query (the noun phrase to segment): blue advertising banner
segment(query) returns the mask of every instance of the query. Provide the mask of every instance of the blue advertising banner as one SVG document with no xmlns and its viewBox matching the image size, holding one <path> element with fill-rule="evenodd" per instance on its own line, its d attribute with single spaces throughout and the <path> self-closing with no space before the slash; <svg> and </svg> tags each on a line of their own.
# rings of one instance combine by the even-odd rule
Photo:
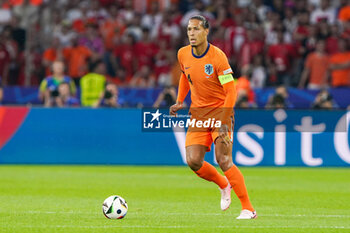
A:
<svg viewBox="0 0 350 233">
<path fill-rule="evenodd" d="M 63 109 L 23 108 L 0 107 L 0 163 L 7 164 L 116 164 L 147 165 L 185 165 L 185 130 L 147 131 L 143 130 L 143 111 L 139 109 Z M 246 166 L 350 166 L 349 128 L 350 112 L 343 111 L 261 110 L 237 110 L 235 116 L 235 125 L 233 157 L 236 164 Z M 160 122 L 165 110 L 154 110 L 149 110 L 151 122 L 155 113 L 154 123 Z M 206 155 L 206 160 L 212 164 L 216 164 L 213 150 Z"/>
<path fill-rule="evenodd" d="M 119 88 L 119 98 L 122 106 L 127 107 L 143 106 L 148 107 L 152 107 L 158 96 L 162 90 L 161 88 L 141 89 L 143 88 L 127 88 Z M 10 104 L 14 105 L 19 104 L 28 104 L 39 105 L 43 103 L 38 98 L 38 87 L 6 87 L 4 90 L 4 99 L 2 104 L 6 105 Z M 291 103 L 293 108 L 298 109 L 309 109 L 314 101 L 316 96 L 319 91 L 293 88 L 288 88 L 289 95 L 288 102 Z M 346 109 L 350 104 L 350 88 L 330 88 L 329 91 L 333 97 L 335 103 L 339 108 Z M 255 89 L 257 106 L 260 108 L 264 108 L 270 96 L 275 92 L 275 88 L 265 88 L 261 89 Z M 190 103 L 189 94 L 185 102 Z M 78 97 L 80 94 L 78 89 L 78 91 Z"/>
</svg>

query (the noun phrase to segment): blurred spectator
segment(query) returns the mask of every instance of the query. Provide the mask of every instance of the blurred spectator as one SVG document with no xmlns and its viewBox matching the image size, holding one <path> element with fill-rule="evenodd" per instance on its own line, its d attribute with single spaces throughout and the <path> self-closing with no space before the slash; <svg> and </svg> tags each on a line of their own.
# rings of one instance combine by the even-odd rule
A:
<svg viewBox="0 0 350 233">
<path fill-rule="evenodd" d="M 161 24 L 163 15 L 162 14 L 160 10 L 159 12 L 159 2 L 157 1 L 152 1 L 148 13 L 144 14 L 141 21 L 141 25 L 143 28 L 147 28 L 150 33 L 150 36 L 152 36 L 152 38 L 156 38 L 158 33 L 159 25 Z"/>
<path fill-rule="evenodd" d="M 304 8 L 302 11 L 298 11 L 297 16 L 298 25 L 297 26 L 293 34 L 293 36 L 294 40 L 301 41 L 305 40 L 309 34 L 309 14 Z M 302 2 L 301 0 L 300 2 Z"/>
<path fill-rule="evenodd" d="M 171 105 L 175 104 L 176 100 L 177 94 L 176 88 L 173 86 L 166 86 L 163 90 L 158 96 L 154 104 L 153 105 L 154 108 L 166 107 L 170 107 Z"/>
<path fill-rule="evenodd" d="M 60 41 L 58 38 L 53 38 L 51 42 L 51 46 L 46 49 L 43 54 L 43 58 L 42 62 L 44 67 L 45 67 L 46 73 L 47 76 L 51 74 L 52 73 L 51 71 L 52 63 L 57 60 L 62 60 L 64 59 L 63 54 L 63 50 L 61 46 Z"/>
<path fill-rule="evenodd" d="M 252 11 L 257 13 L 257 15 L 260 21 L 264 21 L 266 18 L 267 12 L 270 10 L 269 7 L 263 4 L 264 1 L 262 0 L 253 0 L 251 5 L 250 6 Z"/>
<path fill-rule="evenodd" d="M 58 38 L 59 42 L 62 47 L 71 47 L 73 39 L 76 37 L 76 33 L 72 31 L 70 23 L 66 20 L 65 20 L 61 23 L 60 27 L 56 28 L 53 35 L 56 38 Z"/>
<path fill-rule="evenodd" d="M 285 99 L 282 95 L 278 94 L 275 94 L 272 98 L 270 103 L 267 107 L 267 108 L 278 109 L 283 109 L 287 108 L 285 101 Z"/>
<path fill-rule="evenodd" d="M 104 51 L 105 50 L 103 41 L 99 35 L 98 29 L 98 25 L 94 24 L 88 24 L 86 27 L 86 31 L 84 35 L 79 40 L 79 45 L 82 46 L 86 47 L 92 52 L 92 56 L 94 62 L 102 58 Z"/>
<path fill-rule="evenodd" d="M 2 28 L 2 26 L 8 24 L 11 20 L 12 14 L 10 6 L 6 1 L 2 0 L 0 0 L 0 31 Z"/>
<path fill-rule="evenodd" d="M 295 49 L 292 45 L 284 42 L 284 33 L 282 29 L 277 32 L 277 37 L 278 43 L 270 46 L 268 50 L 267 56 L 267 60 L 269 65 L 271 75 L 276 76 L 275 80 L 269 80 L 271 85 L 282 84 L 289 85 L 291 82 L 291 74 L 293 65 L 293 58 L 296 56 Z"/>
<path fill-rule="evenodd" d="M 124 32 L 126 27 L 123 21 L 118 18 L 118 8 L 114 5 L 113 5 L 108 9 L 109 13 L 109 16 L 105 21 L 101 23 L 100 30 L 102 37 L 104 40 L 105 48 L 109 51 L 113 51 L 114 46 L 119 43 Z"/>
<path fill-rule="evenodd" d="M 1 105 L 3 98 L 4 95 L 3 91 L 3 87 L 1 77 L 0 75 L 0 105 Z"/>
<path fill-rule="evenodd" d="M 235 103 L 235 108 L 242 109 L 246 109 L 250 108 L 250 104 L 249 103 L 248 98 L 245 92 L 239 92 L 237 96 L 236 105 Z"/>
<path fill-rule="evenodd" d="M 257 106 L 255 102 L 249 101 L 249 98 L 247 93 L 246 90 L 242 89 L 239 89 L 237 93 L 237 98 L 235 106 L 235 108 L 247 109 L 250 108 L 256 108 Z"/>
<path fill-rule="evenodd" d="M 40 29 L 41 42 L 44 42 L 45 46 L 45 47 L 49 45 L 52 38 L 53 37 L 62 30 L 63 18 L 63 12 L 57 9 L 56 4 L 50 4 L 48 1 L 42 8 L 42 13 L 40 19 L 41 31 Z M 65 18 L 65 21 L 72 23 L 66 19 Z"/>
<path fill-rule="evenodd" d="M 157 53 L 159 49 L 157 45 L 157 44 L 152 41 L 150 36 L 150 32 L 148 28 L 143 28 L 143 30 L 142 39 L 135 44 L 134 52 L 137 54 L 136 61 L 137 65 L 136 66 L 139 71 L 141 67 L 146 66 L 151 67 L 149 68 L 154 69 L 154 64 L 155 60 L 154 57 Z"/>
<path fill-rule="evenodd" d="M 106 76 L 105 78 L 106 68 L 102 61 L 98 61 L 96 62 L 90 66 L 90 72 L 82 77 L 80 81 L 81 93 L 81 105 L 85 107 L 92 107 L 98 105 L 101 96 L 105 90 Z"/>
<path fill-rule="evenodd" d="M 335 105 L 333 102 L 333 98 L 332 96 L 327 90 L 323 89 L 317 95 L 312 105 L 312 108 L 315 109 L 332 109 L 336 106 Z"/>
<path fill-rule="evenodd" d="M 74 38 L 73 41 L 73 46 L 69 47 L 64 50 L 64 57 L 67 62 L 68 66 L 68 73 L 70 77 L 72 77 L 75 82 L 78 87 L 79 85 L 79 81 L 82 76 L 87 73 L 88 69 L 88 60 L 92 55 L 92 53 L 86 46 L 78 44 L 78 38 Z"/>
<path fill-rule="evenodd" d="M 105 107 L 114 108 L 121 107 L 121 105 L 119 102 L 118 92 L 118 88 L 116 84 L 112 83 L 108 83 L 106 86 L 105 90 L 99 100 L 94 105 L 94 107 Z"/>
<path fill-rule="evenodd" d="M 63 82 L 59 84 L 58 89 L 58 95 L 55 99 L 56 106 L 61 107 L 78 107 L 79 105 L 79 101 L 76 97 L 72 96 L 71 91 L 70 84 L 66 82 Z"/>
<path fill-rule="evenodd" d="M 326 40 L 326 50 L 328 54 L 328 55 L 332 55 L 336 53 L 338 50 L 338 39 L 340 38 L 339 27 L 337 24 L 335 24 L 330 27 L 330 34 L 328 38 Z"/>
<path fill-rule="evenodd" d="M 309 89 L 318 90 L 322 88 L 324 88 L 327 83 L 327 72 L 329 64 L 329 58 L 325 52 L 325 41 L 321 40 L 319 40 L 316 45 L 316 49 L 315 52 L 311 53 L 308 55 L 304 66 L 304 70 L 301 77 L 298 88 L 302 88 L 306 85 L 305 84 L 307 80 L 308 82 L 307 88 Z"/>
<path fill-rule="evenodd" d="M 80 33 L 84 33 L 86 29 L 85 26 L 89 24 L 90 23 L 97 23 L 94 21 L 95 20 L 88 17 L 88 2 L 86 1 L 80 1 L 82 2 L 77 1 L 76 8 L 72 8 L 73 12 L 68 12 L 68 16 L 71 21 L 72 25 L 72 27 L 76 32 Z"/>
<path fill-rule="evenodd" d="M 86 1 L 76 0 L 70 0 L 68 4 L 68 9 L 66 13 L 66 19 L 71 23 L 83 17 L 83 8 L 87 13 L 87 6 L 88 6 Z"/>
<path fill-rule="evenodd" d="M 123 6 L 125 6 L 121 9 L 120 10 L 119 14 L 122 20 L 127 24 L 129 24 L 134 17 L 135 13 L 135 12 L 133 8 L 133 0 L 125 0 Z"/>
<path fill-rule="evenodd" d="M 265 106 L 265 108 L 271 109 L 270 108 L 274 109 L 281 108 L 293 108 L 293 106 L 288 100 L 289 95 L 286 87 L 282 85 L 280 86 L 279 86 L 275 89 L 275 93 L 269 97 L 269 98 Z"/>
<path fill-rule="evenodd" d="M 330 57 L 330 64 L 329 68 L 331 72 L 331 83 L 332 87 L 350 87 L 350 52 L 347 48 L 346 40 L 342 39 L 341 38 L 338 42 L 338 53 L 335 54 Z"/>
<path fill-rule="evenodd" d="M 241 47 L 245 40 L 246 36 L 246 30 L 243 25 L 243 20 L 241 16 L 236 14 L 235 19 L 235 26 L 233 26 L 227 29 L 225 33 L 226 43 L 225 48 L 226 46 L 226 52 L 229 56 L 228 57 L 229 59 L 233 59 L 235 64 L 237 62 L 237 58 L 239 53 L 241 49 Z"/>
<path fill-rule="evenodd" d="M 237 93 L 244 93 L 248 99 L 249 104 L 250 103 L 254 103 L 255 101 L 255 94 L 252 88 L 251 87 L 250 80 L 252 72 L 252 71 L 249 65 L 247 65 L 243 67 L 241 72 L 242 74 L 242 76 L 237 79 L 236 83 L 236 87 Z"/>
<path fill-rule="evenodd" d="M 330 6 L 330 1 L 328 0 L 321 0 L 321 2 L 320 7 L 316 8 L 311 14 L 310 20 L 312 24 L 315 24 L 323 20 L 330 24 L 334 24 L 336 19 L 336 9 Z"/>
<path fill-rule="evenodd" d="M 122 39 L 122 43 L 116 46 L 114 51 L 114 55 L 115 55 L 119 65 L 123 70 L 125 70 L 127 78 L 128 79 L 133 76 L 135 68 L 136 63 L 135 58 L 134 46 L 136 41 L 135 40 L 134 36 L 130 34 L 126 34 Z"/>
<path fill-rule="evenodd" d="M 163 15 L 163 20 L 159 26 L 158 30 L 155 36 L 158 40 L 162 40 L 166 41 L 167 48 L 173 47 L 177 42 L 177 41 L 180 37 L 181 33 L 179 26 L 175 23 L 172 20 L 170 11 L 166 11 Z"/>
<path fill-rule="evenodd" d="M 4 35 L 1 34 L 0 37 L 0 77 L 2 77 L 3 81 L 3 85 L 6 86 L 9 82 L 9 75 L 8 77 L 9 72 L 9 68 L 11 60 L 10 54 L 6 47 L 4 39 Z"/>
<path fill-rule="evenodd" d="M 117 69 L 116 74 L 116 76 L 115 77 L 108 80 L 110 82 L 112 82 L 118 85 L 119 86 L 128 86 L 129 82 L 132 77 L 128 77 L 126 74 L 125 70 L 123 69 Z"/>
<path fill-rule="evenodd" d="M 25 49 L 26 39 L 26 29 L 23 28 L 19 26 L 19 21 L 18 17 L 13 16 L 11 20 L 10 25 L 12 32 L 12 38 L 17 42 L 18 46 L 20 52 L 24 50 Z"/>
<path fill-rule="evenodd" d="M 339 12 L 338 17 L 340 21 L 345 22 L 350 20 L 350 0 L 347 0 L 347 4 L 341 8 Z"/>
<path fill-rule="evenodd" d="M 211 12 L 207 11 L 206 12 L 204 1 L 198 0 L 194 0 L 194 8 L 190 10 L 185 13 L 181 20 L 181 26 L 183 27 L 187 27 L 188 21 L 192 16 L 197 15 L 199 14 L 204 16 L 205 17 L 210 21 L 214 19 L 214 17 Z"/>
<path fill-rule="evenodd" d="M 52 75 L 45 78 L 41 83 L 39 89 L 39 99 L 43 101 L 45 107 L 50 107 L 54 105 L 55 103 L 55 98 L 59 96 L 59 92 L 58 88 L 61 83 L 68 83 L 70 87 L 70 92 L 73 95 L 77 94 L 76 93 L 76 87 L 73 81 L 70 77 L 65 75 L 64 72 L 65 67 L 63 62 L 61 61 L 55 61 L 52 65 Z"/>
<path fill-rule="evenodd" d="M 104 7 L 101 7 L 100 1 L 98 0 L 91 0 L 89 5 L 89 9 L 87 13 L 87 16 L 91 19 L 95 19 L 93 20 L 97 23 L 99 23 L 102 21 L 106 18 L 108 17 L 108 13 Z"/>
<path fill-rule="evenodd" d="M 135 13 L 133 17 L 128 24 L 128 26 L 125 31 L 125 33 L 133 35 L 133 36 L 135 39 L 135 41 L 139 41 L 140 40 L 142 36 L 141 21 L 141 15 L 139 13 Z"/>
<path fill-rule="evenodd" d="M 223 51 L 225 52 L 225 39 L 224 37 L 225 31 L 223 27 L 214 27 L 216 28 L 211 28 L 211 36 L 210 43 L 219 48 Z"/>
<path fill-rule="evenodd" d="M 252 71 L 251 78 L 250 83 L 251 81 L 251 88 L 255 89 L 256 88 L 261 88 L 265 87 L 267 74 L 264 66 L 263 57 L 262 55 L 257 55 L 253 57 Z"/>
<path fill-rule="evenodd" d="M 295 30 L 298 24 L 297 19 L 295 16 L 295 9 L 291 7 L 286 7 L 284 10 L 285 19 L 283 20 L 283 24 L 287 31 L 292 34 Z"/>
<path fill-rule="evenodd" d="M 19 64 L 19 51 L 17 42 L 13 39 L 12 35 L 12 31 L 10 26 L 6 26 L 3 30 L 2 34 L 4 42 L 5 47 L 9 54 L 9 59 L 10 57 L 8 76 L 9 76 L 8 85 L 16 85 L 18 80 L 19 70 L 20 69 Z"/>
<path fill-rule="evenodd" d="M 39 9 L 38 5 L 42 4 L 41 3 L 37 3 L 34 1 L 26 0 L 22 0 L 24 1 L 18 1 L 18 2 L 13 8 L 13 14 L 17 17 L 19 18 L 19 25 L 23 28 L 28 28 L 38 22 L 39 16 Z"/>
<path fill-rule="evenodd" d="M 349 43 L 350 39 L 350 20 L 347 21 L 345 21 L 342 26 L 343 26 L 343 30 L 341 36 L 343 38 L 347 40 L 348 42 L 348 46 L 350 42 Z"/>
<path fill-rule="evenodd" d="M 158 85 L 161 86 L 167 86 L 171 85 L 171 73 L 170 75 L 171 69 L 171 63 L 172 57 L 176 55 L 167 47 L 167 42 L 163 40 L 159 42 L 159 50 L 155 57 L 155 64 L 154 73 L 156 77 L 158 80 Z M 153 71 L 149 72 L 152 73 L 152 72 Z"/>
<path fill-rule="evenodd" d="M 138 71 L 137 71 L 130 81 L 130 87 L 144 88 L 148 88 L 156 86 L 155 85 L 155 78 L 150 69 L 148 66 L 144 66 Z"/>
<path fill-rule="evenodd" d="M 254 57 L 263 52 L 264 45 L 263 41 L 257 39 L 257 34 L 254 30 L 250 29 L 249 28 L 246 32 L 246 38 L 243 44 L 242 45 L 239 56 L 240 58 L 239 64 L 242 68 L 244 66 L 252 63 Z"/>
<path fill-rule="evenodd" d="M 266 30 L 266 36 L 265 43 L 270 46 L 270 45 L 274 45 L 279 43 L 278 34 L 280 32 L 282 32 L 282 42 L 290 44 L 292 41 L 292 33 L 291 33 L 284 27 L 283 22 L 280 18 L 280 15 L 276 13 L 272 13 L 272 21 L 270 26 L 271 27 Z"/>
<path fill-rule="evenodd" d="M 346 39 L 349 47 L 350 39 L 349 0 L 332 1 L 328 0 L 276 0 L 272 1 L 254 0 L 225 1 L 195 0 L 182 1 L 100 0 L 18 0 L 0 1 L 0 32 L 4 46 L 0 46 L 0 70 L 4 85 L 37 85 L 36 80 L 42 79 L 44 69 L 49 75 L 52 62 L 59 60 L 65 61 L 69 74 L 79 86 L 79 79 L 88 72 L 89 65 L 102 59 L 107 68 L 106 79 L 120 86 L 146 87 L 177 85 L 180 69 L 176 59 L 176 50 L 189 43 L 186 37 L 186 29 L 188 18 L 195 14 L 202 14 L 208 18 L 211 25 L 210 40 L 212 44 L 222 49 L 227 55 L 232 68 L 236 71 L 247 64 L 250 68 L 249 83 L 251 89 L 277 85 L 283 83 L 287 85 L 313 87 L 315 78 L 322 79 L 314 73 L 323 72 L 326 66 L 320 66 L 314 61 L 325 60 L 327 54 L 332 57 L 329 71 L 332 75 L 332 86 L 349 86 L 348 67 L 348 49 L 337 48 L 340 38 Z M 326 46 L 325 52 L 318 53 L 318 40 L 325 40 Z M 241 102 L 245 107 L 249 95 L 242 95 Z M 281 98 L 276 97 L 275 103 L 281 103 Z"/>
</svg>

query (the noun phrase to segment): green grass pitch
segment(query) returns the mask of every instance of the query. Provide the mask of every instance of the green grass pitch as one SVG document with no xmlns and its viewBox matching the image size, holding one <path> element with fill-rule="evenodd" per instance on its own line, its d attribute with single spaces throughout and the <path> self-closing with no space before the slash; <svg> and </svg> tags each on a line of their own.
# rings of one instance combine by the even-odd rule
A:
<svg viewBox="0 0 350 233">
<path fill-rule="evenodd" d="M 245 178 L 251 200 L 258 213 L 257 220 L 235 220 L 240 211 L 240 204 L 234 193 L 232 193 L 233 200 L 230 208 L 223 213 L 220 209 L 220 194 L 215 184 L 199 179 L 188 167 L 171 167 L 93 166 L 4 166 L 0 167 L 0 232 L 18 233 L 37 232 L 66 232 L 70 233 L 85 232 L 183 232 L 249 232 L 350 232 L 350 168 L 241 168 Z M 109 220 L 102 215 L 102 201 L 113 193 L 125 198 L 129 206 L 128 214 L 121 220 Z"/>
</svg>

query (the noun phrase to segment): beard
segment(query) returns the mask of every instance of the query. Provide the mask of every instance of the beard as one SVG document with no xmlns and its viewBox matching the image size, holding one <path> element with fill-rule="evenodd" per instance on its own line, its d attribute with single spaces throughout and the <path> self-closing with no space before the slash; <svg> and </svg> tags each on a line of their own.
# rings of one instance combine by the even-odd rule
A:
<svg viewBox="0 0 350 233">
<path fill-rule="evenodd" d="M 193 48 L 197 47 L 197 45 L 191 45 L 192 49 Z"/>
</svg>

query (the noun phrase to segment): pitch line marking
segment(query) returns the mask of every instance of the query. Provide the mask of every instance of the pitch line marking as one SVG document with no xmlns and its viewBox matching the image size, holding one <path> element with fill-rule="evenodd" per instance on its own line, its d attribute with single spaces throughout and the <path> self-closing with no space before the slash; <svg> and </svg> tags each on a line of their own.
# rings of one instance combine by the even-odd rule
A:
<svg viewBox="0 0 350 233">
<path fill-rule="evenodd" d="M 90 229 L 105 228 L 150 228 L 150 229 L 154 228 L 159 229 L 180 228 L 193 228 L 193 226 L 158 226 L 136 225 L 126 225 L 122 224 L 124 225 L 113 225 L 93 226 L 71 225 L 53 225 L 31 226 L 20 226 L 23 228 L 84 228 Z M 285 229 L 289 228 L 292 229 L 292 228 L 299 229 L 350 229 L 350 226 L 296 226 L 250 226 L 252 225 L 244 226 L 239 225 L 241 226 L 229 225 L 231 226 L 210 226 L 207 228 L 223 228 L 221 229 L 230 228 L 258 228 L 262 229 L 266 228 Z"/>
<path fill-rule="evenodd" d="M 350 215 L 315 215 L 309 214 L 311 215 L 301 214 L 290 215 L 284 214 L 260 214 L 257 216 L 268 217 L 310 217 L 331 218 L 350 218 Z M 75 214 L 84 213 L 86 214 L 87 212 L 66 211 L 56 211 L 58 212 L 50 211 L 22 211 L 17 213 L 39 214 Z M 166 213 L 165 211 L 164 215 L 184 215 L 205 216 L 224 216 L 228 214 L 218 213 Z M 137 212 L 132 213 L 134 214 L 138 214 L 147 215 L 147 213 Z M 87 213 L 93 214 L 96 212 L 89 212 Z M 153 213 L 149 213 L 149 215 L 153 215 Z"/>
</svg>

